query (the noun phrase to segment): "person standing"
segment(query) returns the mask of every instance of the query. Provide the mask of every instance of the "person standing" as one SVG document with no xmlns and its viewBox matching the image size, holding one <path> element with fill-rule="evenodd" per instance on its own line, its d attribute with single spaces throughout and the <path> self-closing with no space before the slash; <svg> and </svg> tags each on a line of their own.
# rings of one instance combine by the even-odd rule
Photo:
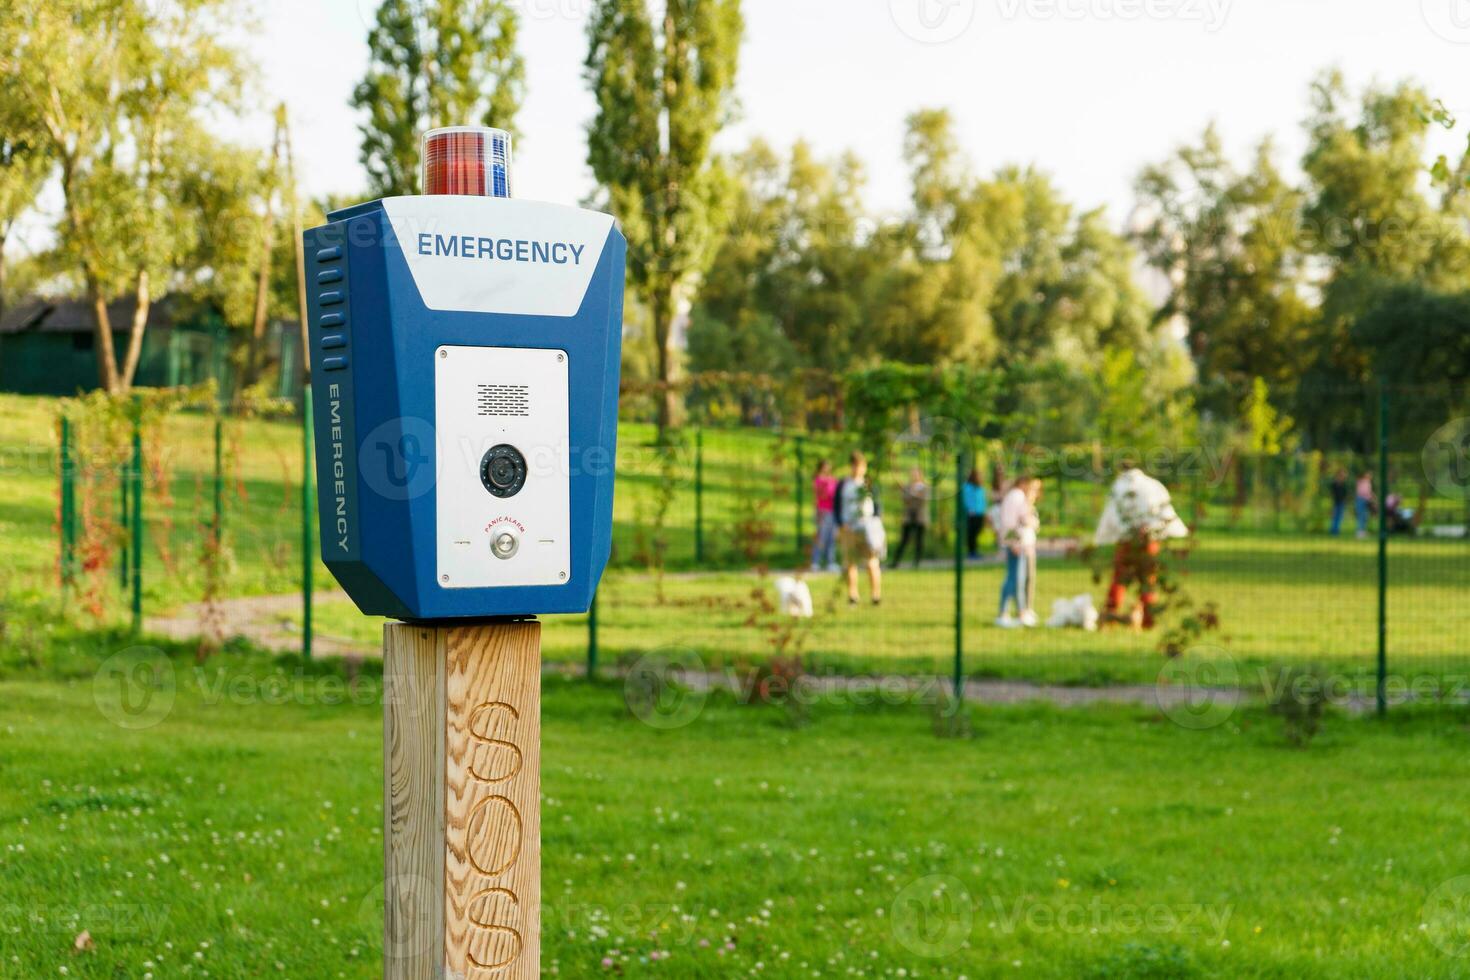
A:
<svg viewBox="0 0 1470 980">
<path fill-rule="evenodd" d="M 972 560 L 979 559 L 979 540 L 985 524 L 988 507 L 988 496 L 979 467 L 974 467 L 971 471 L 961 490 L 963 504 L 966 516 L 966 540 L 968 557 Z"/>
<path fill-rule="evenodd" d="M 1005 563 L 1005 573 L 1000 596 L 1000 607 L 996 625 L 1005 628 L 1036 624 L 1037 618 L 1030 606 L 1029 596 L 1034 596 L 1034 590 L 1028 580 L 1028 571 L 1034 562 L 1035 545 L 1039 523 L 1034 506 L 1041 489 L 1040 479 L 1027 475 L 1018 479 L 1004 496 L 993 524 Z M 1013 603 L 1017 614 L 1010 615 Z"/>
<path fill-rule="evenodd" d="M 911 542 L 915 544 L 913 564 L 916 569 L 922 559 L 926 532 L 930 522 L 930 490 L 919 467 L 915 467 L 911 470 L 909 482 L 901 487 L 903 510 L 903 521 L 900 543 L 891 564 L 893 568 L 899 565 Z"/>
<path fill-rule="evenodd" d="M 1332 503 L 1332 515 L 1330 529 L 1330 535 L 1335 536 L 1340 535 L 1342 522 L 1344 518 L 1349 496 L 1348 474 L 1342 466 L 1338 466 L 1334 471 L 1330 485 L 1330 492 Z"/>
<path fill-rule="evenodd" d="M 876 543 L 882 541 L 881 507 L 867 476 L 867 460 L 859 450 L 850 455 L 850 475 L 838 483 L 834 501 L 834 512 L 847 583 L 849 605 L 856 606 L 859 602 L 858 579 L 858 565 L 866 566 L 869 581 L 871 601 L 874 606 L 881 604 L 881 557 L 883 548 Z"/>
<path fill-rule="evenodd" d="M 1356 484 L 1355 500 L 1356 537 L 1360 539 L 1366 538 L 1369 520 L 1373 508 L 1375 497 L 1371 470 L 1363 470 Z"/>
<path fill-rule="evenodd" d="M 816 570 L 826 569 L 832 571 L 837 569 L 835 558 L 837 524 L 834 509 L 838 480 L 833 474 L 830 460 L 824 458 L 819 461 L 813 480 L 813 488 L 816 513 L 816 531 L 811 560 L 811 569 Z"/>
</svg>

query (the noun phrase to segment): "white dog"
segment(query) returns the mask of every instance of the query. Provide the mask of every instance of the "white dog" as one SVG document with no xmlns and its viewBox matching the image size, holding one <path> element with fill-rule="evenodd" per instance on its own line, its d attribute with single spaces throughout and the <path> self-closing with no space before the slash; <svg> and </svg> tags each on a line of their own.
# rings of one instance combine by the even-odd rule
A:
<svg viewBox="0 0 1470 980">
<path fill-rule="evenodd" d="M 1080 628 L 1087 631 L 1093 631 L 1097 629 L 1099 614 L 1095 607 L 1090 594 L 1083 594 L 1070 598 L 1058 599 L 1053 602 L 1051 615 L 1047 623 L 1050 628 Z"/>
<path fill-rule="evenodd" d="M 781 611 L 785 614 L 800 618 L 811 618 L 813 614 L 813 603 L 810 590 L 806 581 L 790 576 L 783 576 L 775 579 L 775 587 L 778 594 L 778 601 Z"/>
</svg>

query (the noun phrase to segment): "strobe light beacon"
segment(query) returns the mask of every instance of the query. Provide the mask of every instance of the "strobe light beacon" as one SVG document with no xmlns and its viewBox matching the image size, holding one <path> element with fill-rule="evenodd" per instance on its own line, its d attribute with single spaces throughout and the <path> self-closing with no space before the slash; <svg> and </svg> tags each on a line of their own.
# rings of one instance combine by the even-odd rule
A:
<svg viewBox="0 0 1470 980">
<path fill-rule="evenodd" d="M 625 253 L 625 241 L 609 214 L 511 198 L 512 142 L 509 133 L 480 126 L 430 130 L 423 139 L 422 194 L 377 200 L 332 212 L 326 224 L 304 232 L 322 558 L 362 612 L 417 622 L 487 619 L 587 611 L 610 550 Z"/>
</svg>

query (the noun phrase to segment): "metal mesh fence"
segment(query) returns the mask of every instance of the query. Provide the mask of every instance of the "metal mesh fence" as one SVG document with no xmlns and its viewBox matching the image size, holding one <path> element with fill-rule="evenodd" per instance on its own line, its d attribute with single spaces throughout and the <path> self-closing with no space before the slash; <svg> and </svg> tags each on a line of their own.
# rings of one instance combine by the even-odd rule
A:
<svg viewBox="0 0 1470 980">
<path fill-rule="evenodd" d="M 851 432 L 796 432 L 749 428 L 685 429 L 660 443 L 652 427 L 625 423 L 620 434 L 612 561 L 600 591 L 595 625 L 573 616 L 547 624 L 547 658 L 578 662 L 593 648 L 603 664 L 630 663 L 653 651 L 676 651 L 709 670 L 797 663 L 809 674 L 951 676 L 1005 687 L 1153 685 L 1169 664 L 1209 664 L 1211 683 L 1268 689 L 1281 665 L 1311 666 L 1331 676 L 1354 703 L 1464 699 L 1470 666 L 1470 422 L 1463 392 L 1356 392 L 1354 423 L 1320 449 L 1257 454 L 1225 440 L 1145 452 L 1029 431 L 1018 440 L 945 438 L 920 423 L 871 454 L 873 494 L 889 539 L 877 605 L 865 563 L 855 563 L 857 603 L 849 602 L 848 573 L 811 562 L 818 523 L 814 477 L 823 459 L 840 478 L 859 439 Z M 221 419 L 205 413 L 178 413 L 141 428 L 142 598 L 150 617 L 219 598 L 301 594 L 303 550 L 301 420 Z M 93 432 L 79 420 L 71 428 L 69 476 L 61 494 L 62 572 L 73 579 L 71 595 L 100 614 L 128 615 L 135 547 L 129 434 Z M 1150 625 L 1139 620 L 1140 582 L 1125 582 L 1115 609 L 1108 601 L 1119 556 L 1091 540 L 1122 460 L 1130 458 L 1169 487 L 1175 509 L 1193 534 L 1166 549 Z M 979 471 L 993 516 L 1010 480 L 1024 471 L 1040 476 L 1032 625 L 997 623 L 1006 564 L 991 526 L 981 531 L 976 556 L 970 557 L 958 487 L 972 466 Z M 377 625 L 355 615 L 345 600 L 323 611 L 324 626 L 344 649 L 374 650 Z M 922 548 L 911 539 L 897 562 L 906 522 L 924 526 Z M 906 507 L 903 487 L 923 483 L 922 504 Z"/>
<path fill-rule="evenodd" d="M 693 432 L 664 472 L 620 470 L 616 562 L 601 588 L 596 642 L 603 662 L 631 661 L 653 650 L 683 650 L 714 671 L 799 655 L 807 672 L 950 675 L 957 660 L 969 679 L 1025 686 L 1155 685 L 1166 665 L 1209 664 L 1209 683 L 1270 691 L 1282 666 L 1311 667 L 1353 706 L 1371 707 L 1383 685 L 1390 700 L 1461 700 L 1470 657 L 1470 468 L 1464 466 L 1470 429 L 1448 399 L 1437 416 L 1424 410 L 1422 392 L 1358 392 L 1368 426 L 1384 412 L 1384 429 L 1356 432 L 1320 450 L 1260 453 L 1227 444 L 1175 447 L 1144 454 L 1099 444 L 1008 446 L 974 439 L 966 449 L 985 477 L 993 508 L 1010 477 L 1027 469 L 1042 477 L 1032 625 L 997 625 L 1005 563 L 988 527 L 977 559 L 955 559 L 956 493 L 961 462 L 949 446 L 900 436 L 874 479 L 889 538 L 880 605 L 873 605 L 865 568 L 859 570 L 859 603 L 849 605 L 845 574 L 808 567 L 815 523 L 811 482 L 817 458 L 831 458 L 840 474 L 853 442 L 840 435 L 801 436 L 742 430 Z M 1112 549 L 1090 546 L 1120 460 L 1141 455 L 1136 461 L 1167 485 L 1192 537 L 1166 548 L 1167 582 L 1153 605 L 1159 622 L 1142 627 L 1139 583 L 1124 589 L 1116 610 L 1107 603 L 1115 566 Z M 924 558 L 893 563 L 902 519 L 900 487 L 916 468 L 930 490 Z M 662 564 L 648 550 L 647 495 L 669 477 Z M 813 599 L 810 619 L 786 615 L 783 594 L 795 579 L 805 584 Z M 1081 611 L 1089 605 L 1101 620 L 1095 630 Z"/>
</svg>

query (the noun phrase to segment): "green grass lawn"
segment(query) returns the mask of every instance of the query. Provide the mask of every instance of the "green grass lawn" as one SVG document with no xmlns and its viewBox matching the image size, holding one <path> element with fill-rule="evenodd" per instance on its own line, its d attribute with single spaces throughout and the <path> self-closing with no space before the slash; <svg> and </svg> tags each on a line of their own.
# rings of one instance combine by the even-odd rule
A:
<svg viewBox="0 0 1470 980">
<path fill-rule="evenodd" d="M 755 972 L 771 976 L 1282 977 L 1456 977 L 1470 972 L 1466 908 L 1453 902 L 1470 871 L 1470 764 L 1464 730 L 1404 714 L 1385 723 L 1333 715 L 1308 750 L 1286 748 L 1277 721 L 1249 708 L 1213 731 L 1187 731 L 1142 708 L 974 710 L 972 739 L 935 739 L 923 707 L 818 704 L 807 728 L 786 728 L 783 713 L 713 697 L 686 727 L 659 731 L 629 715 L 618 687 L 547 678 L 544 701 L 544 968 L 564 976 L 722 977 Z M 240 652 L 195 667 L 190 657 L 169 661 L 152 701 L 120 699 L 116 675 L 95 670 L 108 645 L 72 652 L 65 666 L 0 683 L 0 974 L 19 977 L 379 977 L 381 902 L 381 711 L 371 670 L 357 678 L 355 693 L 329 664 L 311 670 Z M 84 930 L 95 948 L 71 951 Z"/>
</svg>

